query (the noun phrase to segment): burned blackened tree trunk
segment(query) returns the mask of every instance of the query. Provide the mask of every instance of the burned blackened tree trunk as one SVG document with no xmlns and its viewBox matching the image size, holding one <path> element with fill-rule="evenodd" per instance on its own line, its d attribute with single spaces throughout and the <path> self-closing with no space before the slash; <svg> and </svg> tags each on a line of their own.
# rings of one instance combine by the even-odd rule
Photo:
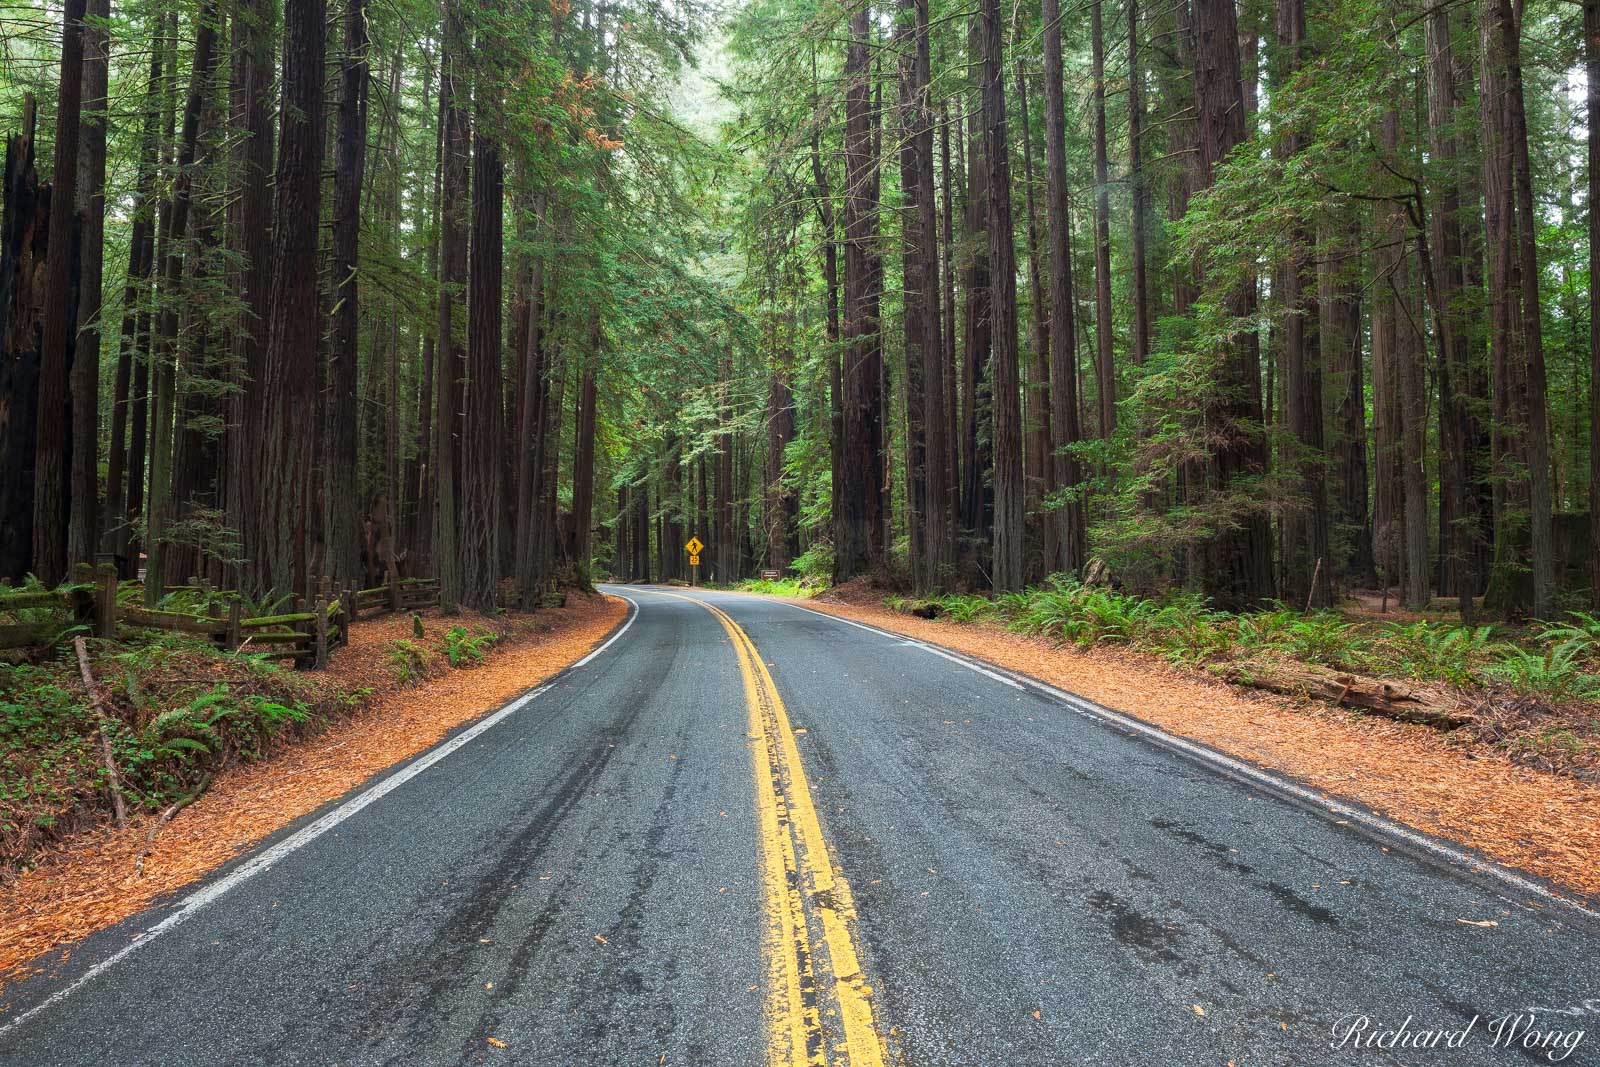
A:
<svg viewBox="0 0 1600 1067">
<path fill-rule="evenodd" d="M 311 486 L 315 364 L 319 331 L 316 274 L 307 267 L 316 261 L 321 202 L 324 116 L 325 0 L 287 0 L 284 13 L 282 86 L 270 277 L 263 374 L 264 420 L 254 483 L 257 491 L 258 543 L 245 549 L 256 570 L 249 587 L 259 592 L 307 589 L 307 521 Z"/>
<path fill-rule="evenodd" d="M 1062 49 L 1058 0 L 1042 0 L 1044 51 L 1048 232 L 1049 260 L 1051 419 L 1052 438 L 1056 451 L 1052 471 L 1051 492 L 1076 486 L 1080 477 L 1076 458 L 1062 450 L 1081 440 L 1076 375 L 1074 303 L 1066 163 Z M 1057 511 L 1057 556 L 1050 566 L 1065 572 L 1074 572 L 1085 563 L 1085 534 L 1081 504 L 1074 499 Z"/>
<path fill-rule="evenodd" d="M 48 258 L 44 266 L 41 357 L 39 373 L 32 530 L 34 574 L 47 586 L 54 586 L 66 576 L 68 560 L 69 450 L 68 380 L 76 325 L 74 231 L 84 55 L 84 0 L 65 0 L 54 154 L 54 174 L 49 217 Z"/>
<path fill-rule="evenodd" d="M 499 574 L 500 470 L 502 402 L 503 197 L 503 168 L 498 147 L 485 122 L 495 106 L 488 85 L 479 84 L 476 94 L 477 113 L 473 141 L 473 203 L 469 313 L 468 375 L 464 432 L 464 488 L 461 533 L 462 603 L 482 612 L 494 611 Z"/>
<path fill-rule="evenodd" d="M 3 184 L 0 188 L 0 325 L 0 468 L 7 472 L 0 479 L 0 578 L 18 581 L 32 570 L 34 461 L 37 444 L 38 391 L 45 271 L 48 254 L 49 189 L 39 187 L 34 159 L 35 103 L 30 94 L 23 105 L 20 131 L 7 139 Z"/>
<path fill-rule="evenodd" d="M 1019 393 L 1016 278 L 1010 193 L 1009 148 L 1005 102 L 1003 42 L 1004 23 L 998 0 L 982 0 L 979 17 L 982 46 L 982 92 L 987 190 L 988 247 L 991 270 L 994 351 L 992 369 L 993 447 L 994 476 L 993 585 L 996 590 L 1020 589 L 1024 581 L 1024 514 L 1025 492 L 1022 470 L 1021 413 Z"/>
<path fill-rule="evenodd" d="M 368 42 L 365 0 L 346 0 L 344 19 L 344 52 L 340 72 L 341 94 L 337 118 L 332 243 L 334 298 L 327 426 L 328 461 L 324 466 L 324 531 L 328 575 L 337 582 L 353 581 L 361 570 L 358 468 L 358 431 L 361 413 L 358 391 L 358 329 L 360 314 L 357 261 L 367 141 L 368 81 Z M 391 496 L 389 507 L 391 521 L 399 502 Z M 390 362 L 399 355 L 391 351 Z"/>
<path fill-rule="evenodd" d="M 852 15 L 845 68 L 846 94 L 844 233 L 844 323 L 842 496 L 835 539 L 834 579 L 838 582 L 884 570 L 886 563 L 883 518 L 883 430 L 882 361 L 879 334 L 879 278 L 875 264 L 878 232 L 877 173 L 879 164 L 874 147 L 869 79 L 869 13 L 864 5 Z M 726 580 L 733 545 L 724 546 L 718 529 L 719 579 Z"/>
</svg>

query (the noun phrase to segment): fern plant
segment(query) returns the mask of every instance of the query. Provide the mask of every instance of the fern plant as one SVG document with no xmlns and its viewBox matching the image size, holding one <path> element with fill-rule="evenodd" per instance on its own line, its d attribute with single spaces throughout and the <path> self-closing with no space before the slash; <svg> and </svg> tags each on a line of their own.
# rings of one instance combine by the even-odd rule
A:
<svg viewBox="0 0 1600 1067">
<path fill-rule="evenodd" d="M 452 667 L 461 668 L 482 663 L 487 648 L 498 640 L 498 636 L 491 632 L 473 633 L 463 626 L 454 626 L 445 632 L 446 654 Z"/>
<path fill-rule="evenodd" d="M 1587 671 L 1585 661 L 1588 646 L 1582 638 L 1571 638 L 1546 649 L 1542 654 L 1509 644 L 1500 645 L 1498 661 L 1487 667 L 1486 673 L 1505 682 L 1515 689 L 1556 699 L 1571 699 L 1600 702 L 1600 677 Z"/>
</svg>

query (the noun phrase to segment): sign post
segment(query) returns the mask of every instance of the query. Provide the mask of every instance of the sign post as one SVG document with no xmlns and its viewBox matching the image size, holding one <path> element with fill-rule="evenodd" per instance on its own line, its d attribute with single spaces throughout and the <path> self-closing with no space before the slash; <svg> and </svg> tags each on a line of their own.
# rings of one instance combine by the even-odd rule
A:
<svg viewBox="0 0 1600 1067">
<path fill-rule="evenodd" d="M 700 553 L 705 546 L 698 537 L 692 535 L 684 547 L 689 554 L 689 561 L 691 568 L 691 585 L 698 586 L 698 569 L 700 561 Z"/>
</svg>

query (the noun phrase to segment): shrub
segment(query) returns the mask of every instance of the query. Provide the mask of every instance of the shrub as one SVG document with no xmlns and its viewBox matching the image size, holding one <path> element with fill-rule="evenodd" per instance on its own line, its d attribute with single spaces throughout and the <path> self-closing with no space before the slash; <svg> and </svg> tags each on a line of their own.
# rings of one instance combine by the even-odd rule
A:
<svg viewBox="0 0 1600 1067">
<path fill-rule="evenodd" d="M 1498 660 L 1485 668 L 1485 673 L 1504 682 L 1515 689 L 1557 699 L 1600 700 L 1600 677 L 1584 670 L 1584 658 L 1587 651 L 1586 643 L 1581 638 L 1572 638 L 1547 648 L 1542 654 L 1509 644 L 1500 644 Z"/>
<path fill-rule="evenodd" d="M 414 685 L 426 676 L 428 656 L 426 650 L 412 641 L 403 639 L 397 639 L 389 642 L 385 652 L 385 657 L 394 670 L 398 683 L 403 686 Z"/>
<path fill-rule="evenodd" d="M 453 626 L 444 635 L 447 656 L 451 666 L 455 668 L 474 666 L 482 662 L 485 656 L 485 650 L 499 639 L 497 635 L 490 631 L 473 632 L 462 626 Z"/>
<path fill-rule="evenodd" d="M 1477 684 L 1477 666 L 1486 658 L 1492 627 L 1486 626 L 1475 628 L 1443 625 L 1423 620 L 1407 624 L 1396 623 L 1388 625 L 1380 644 L 1383 661 L 1378 668 L 1399 673 L 1425 681 L 1440 681 L 1461 687 Z"/>
</svg>

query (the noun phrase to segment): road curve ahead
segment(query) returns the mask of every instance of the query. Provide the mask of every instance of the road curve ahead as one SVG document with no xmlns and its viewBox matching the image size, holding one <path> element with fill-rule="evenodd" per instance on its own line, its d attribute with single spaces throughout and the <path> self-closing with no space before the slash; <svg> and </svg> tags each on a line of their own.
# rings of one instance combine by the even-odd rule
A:
<svg viewBox="0 0 1600 1067">
<path fill-rule="evenodd" d="M 771 600 L 721 593 L 624 586 L 637 611 L 605 650 L 422 756 L 286 830 L 182 899 L 88 939 L 58 972 L 12 985 L 0 1021 L 0 1064 L 716 1064 L 1206 1065 L 1600 1063 L 1600 934 L 1593 920 L 1545 896 L 1537 885 L 1470 869 L 1429 840 L 1390 833 L 1363 811 L 1321 805 L 1307 793 L 929 646 Z"/>
</svg>

